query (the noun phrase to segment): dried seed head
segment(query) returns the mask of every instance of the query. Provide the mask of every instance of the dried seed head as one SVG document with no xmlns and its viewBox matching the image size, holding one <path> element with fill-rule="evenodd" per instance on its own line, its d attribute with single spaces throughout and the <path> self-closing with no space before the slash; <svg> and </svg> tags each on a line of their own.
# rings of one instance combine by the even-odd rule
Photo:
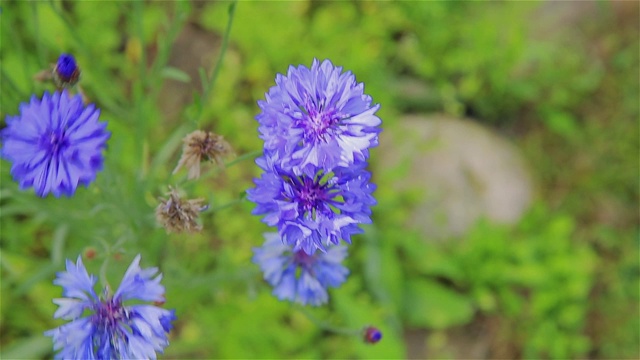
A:
<svg viewBox="0 0 640 360">
<path fill-rule="evenodd" d="M 190 233 L 202 231 L 202 226 L 196 222 L 200 212 L 205 210 L 208 206 L 204 205 L 204 199 L 200 199 L 182 200 L 177 190 L 170 187 L 169 197 L 167 200 L 160 198 L 160 203 L 156 208 L 155 212 L 157 221 L 163 226 L 168 233 L 180 233 L 185 232 Z"/>
<path fill-rule="evenodd" d="M 200 175 L 200 162 L 205 159 L 209 161 L 215 161 L 218 166 L 224 167 L 223 159 L 227 156 L 234 153 L 229 143 L 224 140 L 223 136 L 210 132 L 206 132 L 201 130 L 197 130 L 185 136 L 183 140 L 183 152 L 177 166 L 173 172 L 174 174 L 183 166 L 188 169 L 188 179 L 197 179 Z"/>
</svg>

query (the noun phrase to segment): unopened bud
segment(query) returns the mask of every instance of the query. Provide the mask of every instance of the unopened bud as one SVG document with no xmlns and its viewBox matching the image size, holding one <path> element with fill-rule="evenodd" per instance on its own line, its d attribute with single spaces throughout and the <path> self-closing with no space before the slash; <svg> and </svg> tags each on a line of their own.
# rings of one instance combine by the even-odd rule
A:
<svg viewBox="0 0 640 360">
<path fill-rule="evenodd" d="M 370 344 L 374 344 L 380 341 L 382 337 L 382 332 L 378 329 L 375 327 L 371 326 L 364 328 L 364 341 Z"/>
<path fill-rule="evenodd" d="M 80 69 L 77 64 L 74 57 L 69 54 L 61 54 L 57 61 L 53 71 L 53 78 L 54 82 L 58 88 L 63 88 L 70 87 L 76 84 L 80 77 Z"/>
</svg>

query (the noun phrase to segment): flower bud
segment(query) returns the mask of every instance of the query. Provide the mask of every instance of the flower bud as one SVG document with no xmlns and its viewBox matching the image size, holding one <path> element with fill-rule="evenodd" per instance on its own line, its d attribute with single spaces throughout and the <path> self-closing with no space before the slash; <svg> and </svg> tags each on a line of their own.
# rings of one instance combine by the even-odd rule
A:
<svg viewBox="0 0 640 360">
<path fill-rule="evenodd" d="M 364 329 L 363 335 L 365 343 L 374 344 L 380 341 L 382 337 L 382 332 L 378 329 L 377 328 L 372 326 L 369 326 Z"/>
<path fill-rule="evenodd" d="M 53 71 L 53 78 L 54 82 L 58 88 L 63 88 L 70 87 L 76 84 L 80 77 L 80 69 L 77 64 L 74 57 L 69 54 L 61 54 L 57 61 Z"/>
</svg>

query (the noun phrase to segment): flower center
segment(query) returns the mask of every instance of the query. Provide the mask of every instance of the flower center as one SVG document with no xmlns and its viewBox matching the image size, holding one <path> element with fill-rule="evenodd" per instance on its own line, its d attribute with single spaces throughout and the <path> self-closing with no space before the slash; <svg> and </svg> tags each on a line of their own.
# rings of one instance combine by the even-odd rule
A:
<svg viewBox="0 0 640 360">
<path fill-rule="evenodd" d="M 343 117 L 336 110 L 331 108 L 326 108 L 323 101 L 319 104 L 311 100 L 308 96 L 303 106 L 301 109 L 305 115 L 300 124 L 304 131 L 304 135 L 305 141 L 310 141 L 315 143 L 320 142 L 328 142 L 330 138 L 339 132 L 337 125 Z"/>
<path fill-rule="evenodd" d="M 312 267 L 316 260 L 316 256 L 307 254 L 304 250 L 299 250 L 294 253 L 293 258 L 294 263 L 305 270 L 309 271 L 313 268 Z"/>
<path fill-rule="evenodd" d="M 304 214 L 309 217 L 315 218 L 318 211 L 324 211 L 327 206 L 326 203 L 331 197 L 327 184 L 322 185 L 319 181 L 306 177 L 297 179 L 294 189 L 299 212 Z"/>
<path fill-rule="evenodd" d="M 330 182 L 326 181 L 325 177 L 319 174 L 314 178 L 304 176 L 291 179 L 294 193 L 294 201 L 298 203 L 298 211 L 308 218 L 316 219 L 319 213 L 328 214 L 333 212 L 331 205 L 336 203 L 335 197 L 339 194 L 339 190 Z"/>
<path fill-rule="evenodd" d="M 120 301 L 115 301 L 112 299 L 97 304 L 95 311 L 94 320 L 98 328 L 109 333 L 115 333 L 119 327 L 120 324 L 127 319 L 127 311 L 122 305 Z"/>
<path fill-rule="evenodd" d="M 60 151 L 68 145 L 68 141 L 64 135 L 56 132 L 57 131 L 51 131 L 47 136 L 46 134 L 43 142 L 46 148 L 54 155 L 58 155 Z"/>
</svg>

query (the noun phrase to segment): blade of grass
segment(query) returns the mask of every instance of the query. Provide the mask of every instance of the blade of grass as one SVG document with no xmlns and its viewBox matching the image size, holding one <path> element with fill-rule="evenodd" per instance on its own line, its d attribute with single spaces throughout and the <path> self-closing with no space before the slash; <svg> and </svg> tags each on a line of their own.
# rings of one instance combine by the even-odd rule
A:
<svg viewBox="0 0 640 360">
<path fill-rule="evenodd" d="M 232 26 L 236 8 L 237 1 L 233 1 L 229 6 L 228 12 L 229 16 L 228 21 L 223 38 L 219 55 L 217 61 L 210 78 L 203 76 L 209 80 L 204 82 L 203 91 L 201 98 L 201 103 L 205 102 L 210 96 L 222 66 L 222 64 L 228 45 L 230 33 Z M 202 107 L 200 107 L 197 112 L 195 117 L 192 120 L 198 127 L 202 116 Z M 203 77 L 201 72 L 201 78 Z"/>
</svg>

